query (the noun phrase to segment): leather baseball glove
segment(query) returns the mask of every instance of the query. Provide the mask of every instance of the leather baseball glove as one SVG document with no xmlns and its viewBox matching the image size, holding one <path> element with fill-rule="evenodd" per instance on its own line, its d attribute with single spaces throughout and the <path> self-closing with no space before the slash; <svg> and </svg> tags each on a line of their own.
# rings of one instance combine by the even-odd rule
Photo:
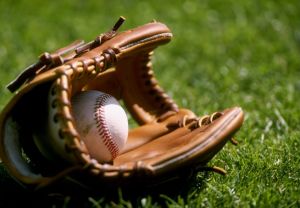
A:
<svg viewBox="0 0 300 208">
<path fill-rule="evenodd" d="M 154 49 L 160 45 L 168 43 L 172 37 L 172 33 L 163 23 L 153 22 L 121 33 L 116 32 L 125 19 L 121 17 L 111 30 L 98 36 L 95 40 L 88 43 L 77 41 L 66 47 L 60 49 L 53 53 L 45 53 L 40 56 L 38 62 L 30 66 L 8 85 L 8 89 L 16 93 L 3 110 L 0 120 L 0 156 L 9 173 L 19 182 L 29 187 L 38 188 L 64 182 L 78 184 L 87 187 L 96 187 L 100 184 L 123 186 L 143 183 L 143 185 L 156 184 L 182 177 L 186 173 L 197 170 L 206 169 L 206 165 L 242 125 L 243 115 L 241 108 L 235 107 L 199 117 L 190 110 L 178 107 L 159 85 L 154 75 L 151 64 L 151 56 Z M 97 90 L 107 93 L 124 102 L 125 107 L 137 123 L 138 127 L 130 129 L 125 149 L 112 161 L 105 163 L 101 163 L 91 157 L 75 126 L 72 110 L 71 97 L 84 90 Z"/>
</svg>

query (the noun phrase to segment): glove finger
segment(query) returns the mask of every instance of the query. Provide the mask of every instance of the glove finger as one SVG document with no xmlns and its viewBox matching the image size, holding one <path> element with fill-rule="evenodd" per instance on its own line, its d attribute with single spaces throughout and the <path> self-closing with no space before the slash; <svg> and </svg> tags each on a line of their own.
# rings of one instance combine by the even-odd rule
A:
<svg viewBox="0 0 300 208">
<path fill-rule="evenodd" d="M 122 165 L 126 164 L 130 166 L 141 161 L 147 166 L 151 166 L 155 169 L 159 170 L 163 167 L 170 165 L 178 165 L 185 161 L 189 163 L 194 160 L 201 163 L 205 163 L 215 155 L 225 144 L 232 134 L 241 126 L 243 118 L 243 114 L 240 108 L 233 108 L 224 111 L 222 116 L 218 118 L 210 124 L 194 129 L 190 127 L 194 124 L 179 128 L 174 131 L 131 151 L 123 154 L 116 158 L 113 165 Z M 179 160 L 176 162 L 173 160 Z"/>
</svg>

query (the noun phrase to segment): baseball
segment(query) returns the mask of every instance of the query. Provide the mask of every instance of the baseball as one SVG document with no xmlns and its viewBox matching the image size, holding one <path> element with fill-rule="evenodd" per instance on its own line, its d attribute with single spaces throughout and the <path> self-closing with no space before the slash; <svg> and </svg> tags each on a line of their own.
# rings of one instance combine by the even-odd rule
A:
<svg viewBox="0 0 300 208">
<path fill-rule="evenodd" d="M 91 90 L 87 91 L 84 91 L 72 97 L 72 109 L 75 120 L 76 127 L 92 158 L 96 159 L 99 162 L 108 162 L 113 160 L 120 152 L 125 145 L 128 135 L 128 120 L 125 112 L 116 99 L 110 95 L 99 91 Z"/>
</svg>

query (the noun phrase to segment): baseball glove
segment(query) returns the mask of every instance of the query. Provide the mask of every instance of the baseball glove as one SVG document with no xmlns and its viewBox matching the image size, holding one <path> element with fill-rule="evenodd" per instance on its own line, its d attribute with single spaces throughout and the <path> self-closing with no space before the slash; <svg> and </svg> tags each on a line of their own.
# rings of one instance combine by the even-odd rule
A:
<svg viewBox="0 0 300 208">
<path fill-rule="evenodd" d="M 30 66 L 8 85 L 8 89 L 16 93 L 1 113 L 0 124 L 0 156 L 9 173 L 18 181 L 28 187 L 39 188 L 67 181 L 87 187 L 96 187 L 103 184 L 123 186 L 143 183 L 143 185 L 157 184 L 182 177 L 184 173 L 206 168 L 206 165 L 242 125 L 243 115 L 241 108 L 235 107 L 200 117 L 196 116 L 192 111 L 178 107 L 159 85 L 154 75 L 151 64 L 151 56 L 154 49 L 160 45 L 168 43 L 171 39 L 173 33 L 163 24 L 155 21 L 121 33 L 116 32 L 125 19 L 121 17 L 111 30 L 98 36 L 95 40 L 88 43 L 77 41 L 52 53 L 45 53 L 40 56 L 38 62 Z M 71 97 L 84 90 L 98 90 L 109 94 L 122 101 L 127 110 L 137 123 L 138 127 L 130 129 L 125 149 L 112 161 L 105 163 L 101 163 L 91 157 L 75 126 L 72 110 Z"/>
</svg>

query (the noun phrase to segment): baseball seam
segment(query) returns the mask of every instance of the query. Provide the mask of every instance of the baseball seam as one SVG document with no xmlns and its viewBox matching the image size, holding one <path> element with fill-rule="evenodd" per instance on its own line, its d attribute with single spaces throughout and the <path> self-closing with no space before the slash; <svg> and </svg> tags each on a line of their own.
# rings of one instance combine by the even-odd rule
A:
<svg viewBox="0 0 300 208">
<path fill-rule="evenodd" d="M 96 122 L 96 125 L 98 133 L 103 139 L 103 142 L 109 151 L 111 155 L 112 159 L 115 159 L 118 154 L 119 154 L 119 150 L 118 146 L 115 142 L 106 122 L 105 117 L 105 112 L 104 105 L 109 98 L 110 100 L 111 96 L 106 94 L 105 94 L 98 97 L 97 97 L 94 110 L 95 114 L 94 113 L 94 118 Z"/>
</svg>

